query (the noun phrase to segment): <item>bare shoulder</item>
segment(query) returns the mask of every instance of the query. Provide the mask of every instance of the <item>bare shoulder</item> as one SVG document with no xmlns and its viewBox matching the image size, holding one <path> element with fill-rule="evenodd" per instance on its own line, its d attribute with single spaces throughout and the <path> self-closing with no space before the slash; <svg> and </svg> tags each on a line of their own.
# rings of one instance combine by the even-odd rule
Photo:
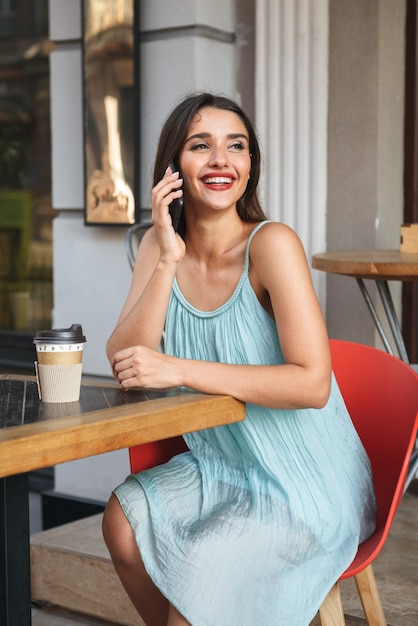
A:
<svg viewBox="0 0 418 626">
<path fill-rule="evenodd" d="M 250 256 L 253 263 L 262 263 L 264 259 L 270 261 L 272 256 L 276 259 L 287 258 L 301 255 L 305 257 L 304 249 L 301 240 L 295 231 L 286 224 L 278 222 L 269 222 L 259 229 L 258 232 L 254 235 L 250 250 Z"/>
</svg>

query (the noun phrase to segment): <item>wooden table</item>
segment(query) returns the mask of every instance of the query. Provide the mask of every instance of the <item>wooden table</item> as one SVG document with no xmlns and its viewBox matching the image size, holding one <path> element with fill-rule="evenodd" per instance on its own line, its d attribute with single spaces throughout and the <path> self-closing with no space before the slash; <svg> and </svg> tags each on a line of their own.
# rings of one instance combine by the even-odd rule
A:
<svg viewBox="0 0 418 626">
<path fill-rule="evenodd" d="M 409 361 L 400 326 L 396 313 L 388 284 L 388 281 L 418 281 L 418 253 L 402 253 L 396 250 L 363 250 L 351 251 L 333 251 L 317 254 L 312 257 L 312 267 L 317 270 L 354 277 L 358 284 L 386 350 L 390 353 L 394 354 L 391 344 L 375 308 L 372 299 L 364 281 L 368 279 L 375 281 L 399 356 L 408 364 Z"/>
<path fill-rule="evenodd" d="M 60 463 L 163 439 L 193 431 L 224 425 L 245 419 L 245 404 L 227 396 L 214 396 L 176 390 L 156 392 L 135 391 L 123 392 L 116 383 L 95 385 L 83 383 L 79 402 L 63 404 L 46 404 L 39 401 L 35 379 L 0 374 L 0 626 L 31 626 L 28 479 L 27 472 Z"/>
</svg>

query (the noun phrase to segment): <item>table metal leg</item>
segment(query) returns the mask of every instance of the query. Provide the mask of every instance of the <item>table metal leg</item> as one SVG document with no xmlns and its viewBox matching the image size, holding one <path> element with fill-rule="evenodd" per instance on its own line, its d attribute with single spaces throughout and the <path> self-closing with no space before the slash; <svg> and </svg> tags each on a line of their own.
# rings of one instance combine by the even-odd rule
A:
<svg viewBox="0 0 418 626">
<path fill-rule="evenodd" d="M 418 470 L 418 439 L 415 445 L 415 447 L 412 453 L 409 465 L 408 473 L 406 479 L 404 490 L 404 493 L 408 488 L 413 479 L 417 476 Z"/>
<path fill-rule="evenodd" d="M 383 326 L 374 305 L 369 293 L 362 278 L 356 278 L 357 283 L 364 298 L 367 306 L 370 312 L 381 339 L 387 352 L 393 355 L 394 354 L 391 346 Z"/>
<path fill-rule="evenodd" d="M 0 479 L 0 626 L 31 626 L 30 559 L 29 508 L 28 474 L 24 474 Z"/>
<path fill-rule="evenodd" d="M 392 298 L 387 281 L 379 280 L 376 283 L 381 299 L 394 339 L 400 358 L 404 361 L 409 364 L 409 360 L 403 338 L 402 333 Z"/>
<path fill-rule="evenodd" d="M 385 312 L 399 356 L 403 361 L 409 364 L 409 360 L 403 339 L 401 330 L 387 281 L 383 280 L 377 280 L 375 281 Z M 378 331 L 381 339 L 387 352 L 393 355 L 394 353 L 387 335 L 368 291 L 362 278 L 356 278 L 359 287 Z"/>
</svg>

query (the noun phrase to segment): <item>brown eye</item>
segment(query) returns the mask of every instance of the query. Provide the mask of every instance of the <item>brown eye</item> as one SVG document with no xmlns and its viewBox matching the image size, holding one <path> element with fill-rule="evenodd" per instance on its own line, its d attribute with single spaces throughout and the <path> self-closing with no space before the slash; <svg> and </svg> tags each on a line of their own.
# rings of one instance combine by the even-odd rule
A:
<svg viewBox="0 0 418 626">
<path fill-rule="evenodd" d="M 245 149 L 245 147 L 242 143 L 238 142 L 236 142 L 228 147 L 231 149 L 235 151 L 241 151 Z"/>
<path fill-rule="evenodd" d="M 199 151 L 204 150 L 209 148 L 208 144 L 202 143 L 197 143 L 199 144 L 194 144 L 191 148 L 192 151 Z"/>
</svg>

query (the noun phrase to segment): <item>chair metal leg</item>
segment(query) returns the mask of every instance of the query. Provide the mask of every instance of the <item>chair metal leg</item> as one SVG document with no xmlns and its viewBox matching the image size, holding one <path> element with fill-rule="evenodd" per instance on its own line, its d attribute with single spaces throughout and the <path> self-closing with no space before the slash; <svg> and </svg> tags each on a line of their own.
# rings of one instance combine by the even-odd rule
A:
<svg viewBox="0 0 418 626">
<path fill-rule="evenodd" d="M 362 604 L 365 615 L 369 626 L 387 626 L 377 587 L 372 565 L 370 565 L 354 577 Z"/>
<path fill-rule="evenodd" d="M 321 623 L 322 626 L 346 626 L 346 624 L 342 604 L 340 590 L 340 584 L 338 580 L 328 594 L 321 606 L 319 612 Z"/>
</svg>

